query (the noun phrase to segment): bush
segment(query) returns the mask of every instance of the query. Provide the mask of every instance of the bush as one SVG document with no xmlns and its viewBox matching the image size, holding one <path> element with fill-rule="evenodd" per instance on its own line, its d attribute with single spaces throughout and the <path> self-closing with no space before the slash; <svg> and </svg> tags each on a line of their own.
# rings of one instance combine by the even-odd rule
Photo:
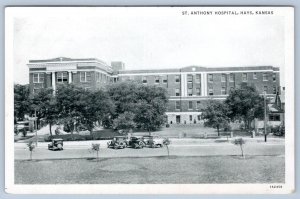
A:
<svg viewBox="0 0 300 199">
<path fill-rule="evenodd" d="M 169 128 L 171 126 L 168 124 L 166 124 L 166 128 Z"/>
</svg>

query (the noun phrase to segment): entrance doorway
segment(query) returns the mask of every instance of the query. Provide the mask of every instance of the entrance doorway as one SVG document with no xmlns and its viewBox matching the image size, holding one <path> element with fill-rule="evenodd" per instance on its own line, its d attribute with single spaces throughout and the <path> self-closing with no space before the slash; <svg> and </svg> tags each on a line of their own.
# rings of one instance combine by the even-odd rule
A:
<svg viewBox="0 0 300 199">
<path fill-rule="evenodd" d="M 180 115 L 176 115 L 176 123 L 179 124 L 180 122 Z"/>
</svg>

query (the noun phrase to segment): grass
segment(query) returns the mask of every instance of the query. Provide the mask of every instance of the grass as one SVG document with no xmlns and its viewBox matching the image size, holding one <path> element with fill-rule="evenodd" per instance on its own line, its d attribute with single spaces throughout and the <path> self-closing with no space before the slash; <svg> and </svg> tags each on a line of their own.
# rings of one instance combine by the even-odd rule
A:
<svg viewBox="0 0 300 199">
<path fill-rule="evenodd" d="M 222 156 L 200 157 L 171 157 L 164 157 L 136 158 L 103 158 L 98 162 L 94 159 L 45 160 L 36 161 L 18 160 L 15 161 L 15 184 L 112 184 L 116 183 L 121 184 L 162 184 L 217 183 L 284 183 L 284 156 L 248 156 L 245 160 L 239 156 Z"/>
</svg>

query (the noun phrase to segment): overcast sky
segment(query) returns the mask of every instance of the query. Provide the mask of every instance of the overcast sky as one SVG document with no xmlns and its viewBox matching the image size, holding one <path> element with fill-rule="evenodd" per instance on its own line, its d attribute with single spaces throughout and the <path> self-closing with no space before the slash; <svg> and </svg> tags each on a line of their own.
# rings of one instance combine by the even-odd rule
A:
<svg viewBox="0 0 300 199">
<path fill-rule="evenodd" d="M 284 23 L 282 17 L 272 16 L 182 16 L 181 9 L 163 8 L 133 8 L 129 9 L 123 8 L 109 9 L 85 8 L 77 9 L 51 8 L 45 9 L 37 8 L 18 13 L 14 21 L 14 77 L 16 83 L 28 83 L 28 69 L 26 65 L 30 59 L 46 59 L 59 57 L 82 58 L 98 58 L 109 64 L 112 61 L 124 61 L 126 69 L 145 69 L 176 68 L 194 65 L 210 67 L 215 66 L 251 66 L 270 65 L 284 69 Z"/>
</svg>

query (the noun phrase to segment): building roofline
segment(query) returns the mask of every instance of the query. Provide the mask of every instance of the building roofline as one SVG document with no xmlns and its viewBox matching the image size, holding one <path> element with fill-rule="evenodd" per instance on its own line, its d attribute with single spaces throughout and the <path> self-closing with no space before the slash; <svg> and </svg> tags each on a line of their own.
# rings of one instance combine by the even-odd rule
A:
<svg viewBox="0 0 300 199">
<path fill-rule="evenodd" d="M 275 71 L 279 71 L 279 69 L 278 67 L 268 66 L 244 66 L 224 67 L 212 67 L 194 66 L 189 66 L 180 68 L 158 69 L 154 69 L 138 70 L 122 70 L 118 71 L 118 74 L 127 74 L 146 73 L 169 73 L 173 72 L 177 73 L 182 72 L 187 72 L 191 71 L 189 70 L 190 68 L 193 72 L 210 72 L 221 71 L 219 72 L 226 71 L 252 71 L 250 70 L 257 71 L 261 70 L 264 71 L 268 70 Z M 193 68 L 195 68 L 194 71 L 193 70 Z"/>
</svg>

